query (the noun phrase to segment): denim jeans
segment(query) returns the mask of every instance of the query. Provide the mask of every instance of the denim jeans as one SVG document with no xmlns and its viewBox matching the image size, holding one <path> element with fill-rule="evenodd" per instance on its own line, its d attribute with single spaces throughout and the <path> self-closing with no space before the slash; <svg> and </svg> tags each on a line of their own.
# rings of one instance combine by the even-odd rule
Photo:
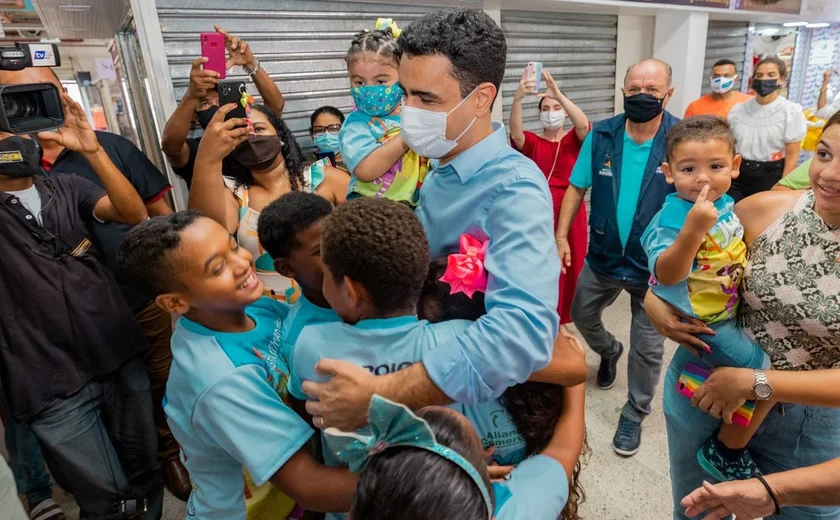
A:
<svg viewBox="0 0 840 520">
<path fill-rule="evenodd" d="M 701 352 L 700 359 L 707 365 L 711 367 L 718 367 L 722 366 L 748 368 L 770 368 L 770 357 L 755 343 L 750 339 L 734 319 L 730 319 L 711 324 L 710 328 L 715 331 L 716 335 L 701 334 L 697 336 L 708 344 L 712 351 L 711 353 Z"/>
<path fill-rule="evenodd" d="M 4 397 L 0 394 L 0 403 L 4 412 L 4 433 L 6 446 L 9 454 L 9 464 L 14 477 L 18 492 L 26 497 L 27 501 L 30 506 L 37 504 L 52 497 L 52 483 L 46 468 L 46 464 L 36 437 L 28 425 L 16 422 L 11 416 L 10 409 Z"/>
<path fill-rule="evenodd" d="M 142 359 L 136 358 L 125 363 L 113 373 L 90 381 L 76 393 L 66 397 L 56 399 L 29 423 L 40 443 L 44 456 L 57 483 L 74 496 L 81 510 L 81 518 L 109 517 L 123 500 L 148 500 L 148 512 L 140 517 L 145 520 L 159 520 L 162 510 L 163 486 L 157 459 L 157 439 L 153 417 L 149 381 Z"/>
<path fill-rule="evenodd" d="M 749 445 L 750 452 L 764 475 L 821 463 L 840 456 L 840 409 L 833 409 L 785 404 L 777 404 L 759 428 Z M 688 398 L 678 393 L 676 387 L 679 376 L 685 363 L 690 362 L 702 366 L 706 365 L 683 348 L 679 347 L 666 374 L 664 396 L 664 408 L 668 439 L 671 483 L 674 506 L 674 519 L 688 519 L 679 504 L 683 497 L 702 485 L 703 480 L 715 482 L 698 464 L 696 453 L 700 447 L 719 427 L 720 421 L 693 407 Z M 840 520 L 840 507 L 790 507 L 782 509 L 780 514 L 771 518 L 788 520 L 823 519 Z"/>
<path fill-rule="evenodd" d="M 621 343 L 604 326 L 602 318 L 604 309 L 613 304 L 623 289 L 630 294 L 632 318 L 631 325 L 630 350 L 628 354 L 628 400 L 621 411 L 622 415 L 639 423 L 651 413 L 651 404 L 659 378 L 664 350 L 664 338 L 654 329 L 644 310 L 644 298 L 648 288 L 647 284 L 632 284 L 608 278 L 596 273 L 586 264 L 580 273 L 571 312 L 574 323 L 591 349 L 604 358 L 610 359 L 619 353 Z"/>
</svg>

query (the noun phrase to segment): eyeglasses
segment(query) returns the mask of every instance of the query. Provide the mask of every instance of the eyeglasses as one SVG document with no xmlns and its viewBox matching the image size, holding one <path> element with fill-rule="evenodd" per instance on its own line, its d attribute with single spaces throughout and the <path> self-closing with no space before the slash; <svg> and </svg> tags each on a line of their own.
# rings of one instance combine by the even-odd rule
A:
<svg viewBox="0 0 840 520">
<path fill-rule="evenodd" d="M 313 136 L 318 136 L 323 135 L 327 130 L 331 133 L 338 133 L 341 128 L 341 124 L 332 124 L 327 126 L 312 126 L 311 131 Z"/>
</svg>

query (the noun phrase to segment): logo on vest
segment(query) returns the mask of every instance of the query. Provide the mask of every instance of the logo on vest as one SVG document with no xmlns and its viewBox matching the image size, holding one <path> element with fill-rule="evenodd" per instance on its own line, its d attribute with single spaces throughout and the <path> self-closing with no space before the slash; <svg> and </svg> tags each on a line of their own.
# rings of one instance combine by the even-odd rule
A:
<svg viewBox="0 0 840 520">
<path fill-rule="evenodd" d="M 599 171 L 599 176 L 612 177 L 613 173 L 611 167 L 611 158 L 608 154 L 602 167 Z"/>
</svg>

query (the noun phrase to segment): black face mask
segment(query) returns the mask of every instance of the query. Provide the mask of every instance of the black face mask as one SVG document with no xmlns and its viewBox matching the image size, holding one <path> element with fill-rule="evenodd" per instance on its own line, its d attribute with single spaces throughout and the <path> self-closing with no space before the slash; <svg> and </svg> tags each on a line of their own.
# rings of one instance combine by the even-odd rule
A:
<svg viewBox="0 0 840 520">
<path fill-rule="evenodd" d="M 37 138 L 33 136 L 30 140 L 18 135 L 15 135 L 10 137 L 0 140 L 0 174 L 12 178 L 22 178 L 35 176 L 40 172 L 41 166 L 41 159 L 43 155 L 43 151 Z"/>
<path fill-rule="evenodd" d="M 211 107 L 200 111 L 196 111 L 196 115 L 199 123 L 202 129 L 206 129 L 212 119 L 215 115 L 219 108 L 218 106 L 211 106 Z"/>
<path fill-rule="evenodd" d="M 631 122 L 638 123 L 645 123 L 652 120 L 662 113 L 664 109 L 664 98 L 656 98 L 655 96 L 645 93 L 641 93 L 631 96 L 624 95 L 624 110 L 627 117 Z"/>
<path fill-rule="evenodd" d="M 283 144 L 279 136 L 275 135 L 253 135 L 249 136 L 248 140 L 234 149 L 230 156 L 236 161 L 251 170 L 261 170 L 269 167 L 277 158 L 282 152 L 282 148 Z"/>
<path fill-rule="evenodd" d="M 767 96 L 771 94 L 780 88 L 779 81 L 776 79 L 772 79 L 760 80 L 754 79 L 752 82 L 752 86 L 758 96 L 763 97 Z"/>
</svg>

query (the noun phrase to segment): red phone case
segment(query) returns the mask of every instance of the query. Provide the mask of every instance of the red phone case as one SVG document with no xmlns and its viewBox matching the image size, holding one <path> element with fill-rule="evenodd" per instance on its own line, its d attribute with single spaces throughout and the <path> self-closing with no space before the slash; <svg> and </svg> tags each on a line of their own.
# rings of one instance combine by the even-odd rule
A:
<svg viewBox="0 0 840 520">
<path fill-rule="evenodd" d="M 225 41 L 223 35 L 215 32 L 201 33 L 201 48 L 202 56 L 209 60 L 202 66 L 206 70 L 212 70 L 219 73 L 219 79 L 226 79 L 226 60 Z"/>
</svg>

